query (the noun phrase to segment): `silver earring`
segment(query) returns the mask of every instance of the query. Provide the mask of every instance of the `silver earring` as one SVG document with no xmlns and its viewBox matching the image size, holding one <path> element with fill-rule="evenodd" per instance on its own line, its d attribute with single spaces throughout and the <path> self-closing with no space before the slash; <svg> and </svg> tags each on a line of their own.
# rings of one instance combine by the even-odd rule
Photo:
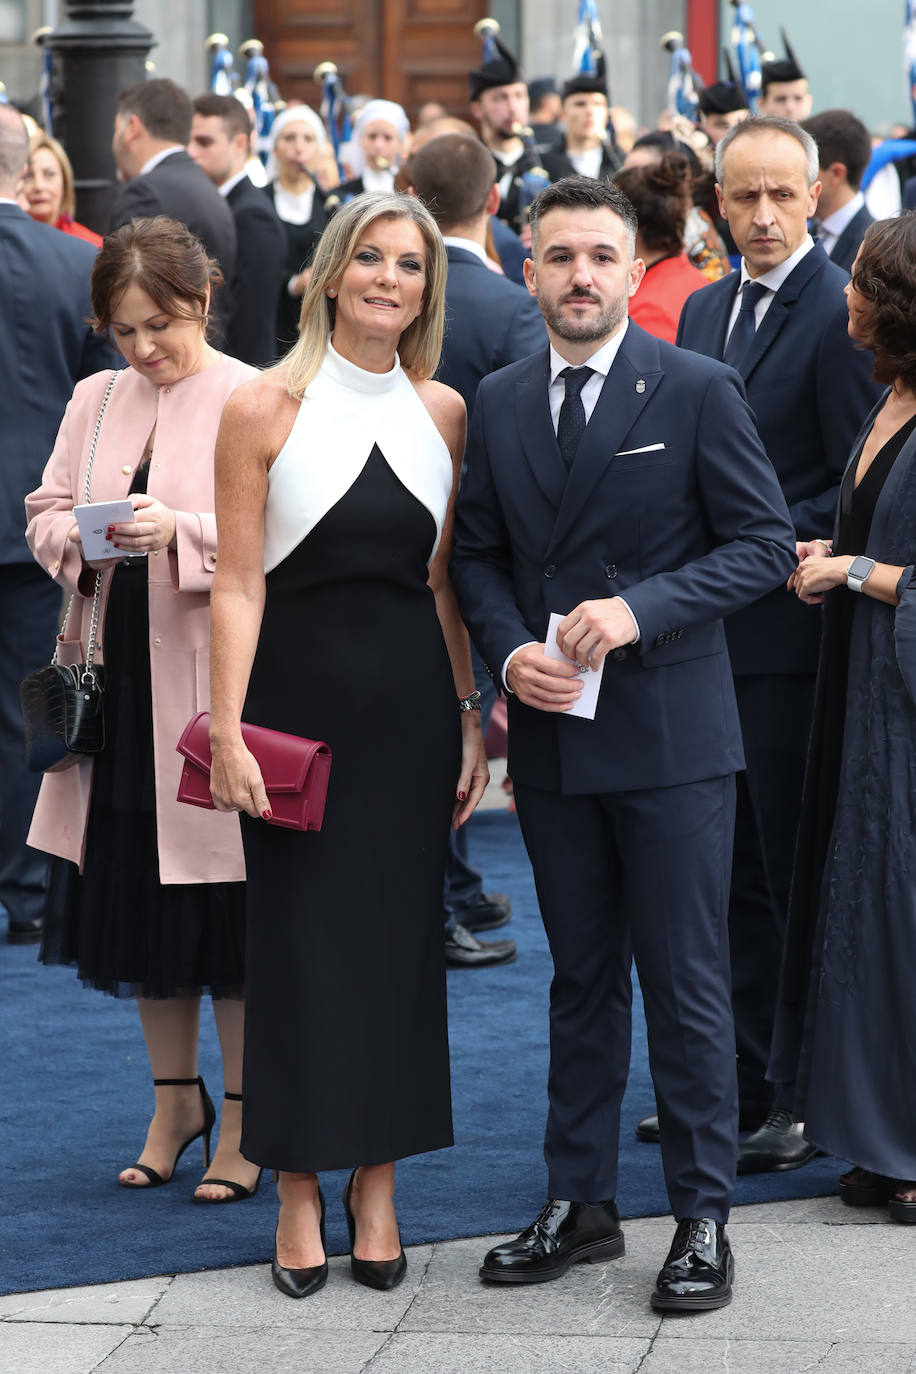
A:
<svg viewBox="0 0 916 1374">
<path fill-rule="evenodd" d="M 327 292 L 328 298 L 334 298 L 337 293 L 336 289 L 330 288 Z"/>
</svg>

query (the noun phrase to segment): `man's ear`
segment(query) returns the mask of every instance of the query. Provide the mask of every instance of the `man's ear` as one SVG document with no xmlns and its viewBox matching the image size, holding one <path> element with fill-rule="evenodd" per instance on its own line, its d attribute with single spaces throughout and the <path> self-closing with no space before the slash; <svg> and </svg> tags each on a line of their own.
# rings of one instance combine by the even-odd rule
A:
<svg viewBox="0 0 916 1374">
<path fill-rule="evenodd" d="M 716 182 L 715 188 L 720 215 L 727 220 L 727 216 L 722 188 L 720 184 Z"/>
<path fill-rule="evenodd" d="M 492 216 L 496 214 L 498 210 L 501 198 L 498 184 L 494 182 L 489 190 L 485 206 L 485 211 L 488 216 Z"/>
<path fill-rule="evenodd" d="M 529 292 L 533 297 L 537 298 L 537 288 L 536 269 L 534 261 L 530 258 L 526 258 L 523 264 L 523 272 L 525 284 Z"/>
</svg>

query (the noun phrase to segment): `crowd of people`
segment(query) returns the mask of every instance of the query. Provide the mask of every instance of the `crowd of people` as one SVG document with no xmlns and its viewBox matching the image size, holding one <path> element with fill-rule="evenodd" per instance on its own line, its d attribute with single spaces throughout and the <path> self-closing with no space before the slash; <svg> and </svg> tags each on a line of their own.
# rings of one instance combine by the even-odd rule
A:
<svg viewBox="0 0 916 1374">
<path fill-rule="evenodd" d="M 444 970 L 511 963 L 515 941 L 477 937 L 510 921 L 508 897 L 483 891 L 465 827 L 488 782 L 484 737 L 498 695 L 508 711 L 508 772 L 552 956 L 545 1205 L 527 1229 L 483 1257 L 482 1280 L 517 1285 L 560 1278 L 573 1263 L 622 1255 L 616 1164 L 621 1126 L 658 1143 L 676 1231 L 650 1299 L 659 1311 L 706 1311 L 731 1301 L 735 1265 L 725 1229 L 737 1173 L 801 1168 L 821 1150 L 847 1161 L 840 1197 L 916 1222 L 916 1100 L 908 974 L 914 954 L 912 799 L 916 758 L 916 224 L 896 168 L 874 218 L 862 190 L 872 139 L 850 110 L 817 112 L 795 55 L 765 64 L 758 110 L 735 78 L 702 89 L 697 119 L 646 132 L 610 105 L 604 69 L 526 85 L 514 55 L 500 42 L 470 77 L 467 120 L 431 101 L 413 121 L 391 100 L 364 100 L 338 157 L 319 112 L 293 103 L 273 120 L 267 166 L 252 156 L 251 113 L 232 95 L 189 95 L 164 77 L 125 90 L 111 116 L 120 189 L 104 236 L 75 220 L 74 176 L 64 147 L 0 104 L 0 283 L 4 292 L 2 572 L 0 893 L 12 942 L 39 941 L 42 962 L 72 966 L 85 985 L 138 1002 L 155 1103 L 143 1150 L 117 1181 L 136 1192 L 170 1183 L 186 1147 L 202 1139 L 205 1170 L 191 1200 L 208 1205 L 249 1200 L 268 1168 L 279 1184 L 272 1280 L 287 1296 L 305 1298 L 326 1284 L 324 1171 L 352 1168 L 344 1194 L 354 1279 L 384 1291 L 406 1273 L 394 1202 L 396 1160 L 452 1144 Z M 51 654 L 62 664 L 104 662 L 105 747 L 39 779 L 24 767 L 18 682 Z M 271 797 L 241 722 L 330 744 L 332 773 L 320 832 L 274 826 Z M 643 992 L 657 1115 L 624 1124 L 634 958 Z M 197 712 L 209 711 L 212 811 L 180 804 L 178 738 Z M 73 507 L 128 498 L 134 518 L 107 524 L 112 557 L 86 556 Z M 219 1114 L 197 1069 L 201 994 L 212 996 L 224 1072 Z"/>
</svg>

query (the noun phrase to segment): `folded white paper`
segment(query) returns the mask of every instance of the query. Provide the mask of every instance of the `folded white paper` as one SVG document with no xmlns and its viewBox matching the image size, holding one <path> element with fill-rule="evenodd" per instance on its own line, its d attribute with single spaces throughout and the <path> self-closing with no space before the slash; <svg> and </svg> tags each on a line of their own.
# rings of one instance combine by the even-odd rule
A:
<svg viewBox="0 0 916 1374">
<path fill-rule="evenodd" d="M 130 499 L 112 501 L 73 506 L 73 514 L 77 521 L 83 548 L 83 556 L 88 562 L 125 556 L 107 537 L 107 529 L 110 524 L 128 523 L 135 521 L 135 513 Z"/>
<path fill-rule="evenodd" d="M 583 689 L 577 701 L 563 714 L 572 715 L 592 720 L 595 716 L 604 667 L 604 661 L 598 669 L 588 668 L 578 664 L 563 653 L 556 642 L 558 626 L 565 617 L 558 613 L 550 613 L 545 648 L 545 656 L 555 660 L 570 663 L 574 663 L 582 677 Z"/>
</svg>

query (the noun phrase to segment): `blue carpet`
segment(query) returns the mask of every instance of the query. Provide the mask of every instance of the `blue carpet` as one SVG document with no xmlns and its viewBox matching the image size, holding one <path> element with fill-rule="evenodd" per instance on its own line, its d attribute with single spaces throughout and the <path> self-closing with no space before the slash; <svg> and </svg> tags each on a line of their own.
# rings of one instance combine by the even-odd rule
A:
<svg viewBox="0 0 916 1374">
<path fill-rule="evenodd" d="M 202 1172 L 198 1146 L 187 1151 L 170 1186 L 140 1194 L 116 1187 L 116 1173 L 136 1158 L 152 1102 L 146 1054 L 134 1006 L 82 989 L 72 970 L 38 966 L 35 948 L 1 944 L 0 953 L 0 1164 L 3 1180 L 0 1231 L 0 1292 L 24 1291 L 264 1262 L 270 1255 L 276 1207 L 275 1190 L 267 1177 L 254 1201 L 226 1206 L 190 1206 L 188 1200 Z M 547 1000 L 551 968 L 530 872 L 514 816 L 490 812 L 472 820 L 472 856 L 483 872 L 488 890 L 508 892 L 516 914 L 507 930 L 519 943 L 519 961 L 501 968 L 448 974 L 456 1147 L 399 1165 L 398 1212 L 405 1243 L 520 1230 L 544 1201 L 545 1173 L 540 1146 L 546 1108 Z M 657 1147 L 636 1143 L 632 1127 L 654 1105 L 637 987 L 632 1067 L 621 1132 L 620 1209 L 624 1216 L 663 1214 L 668 1210 Z M 739 1180 L 736 1204 L 834 1193 L 838 1161 L 822 1159 L 797 1172 Z M 340 1196 L 346 1174 L 322 1177 L 328 1204 L 328 1242 L 332 1254 L 348 1249 Z M 215 1100 L 221 1088 L 217 1042 L 209 1005 L 205 1003 L 201 1069 Z"/>
</svg>

